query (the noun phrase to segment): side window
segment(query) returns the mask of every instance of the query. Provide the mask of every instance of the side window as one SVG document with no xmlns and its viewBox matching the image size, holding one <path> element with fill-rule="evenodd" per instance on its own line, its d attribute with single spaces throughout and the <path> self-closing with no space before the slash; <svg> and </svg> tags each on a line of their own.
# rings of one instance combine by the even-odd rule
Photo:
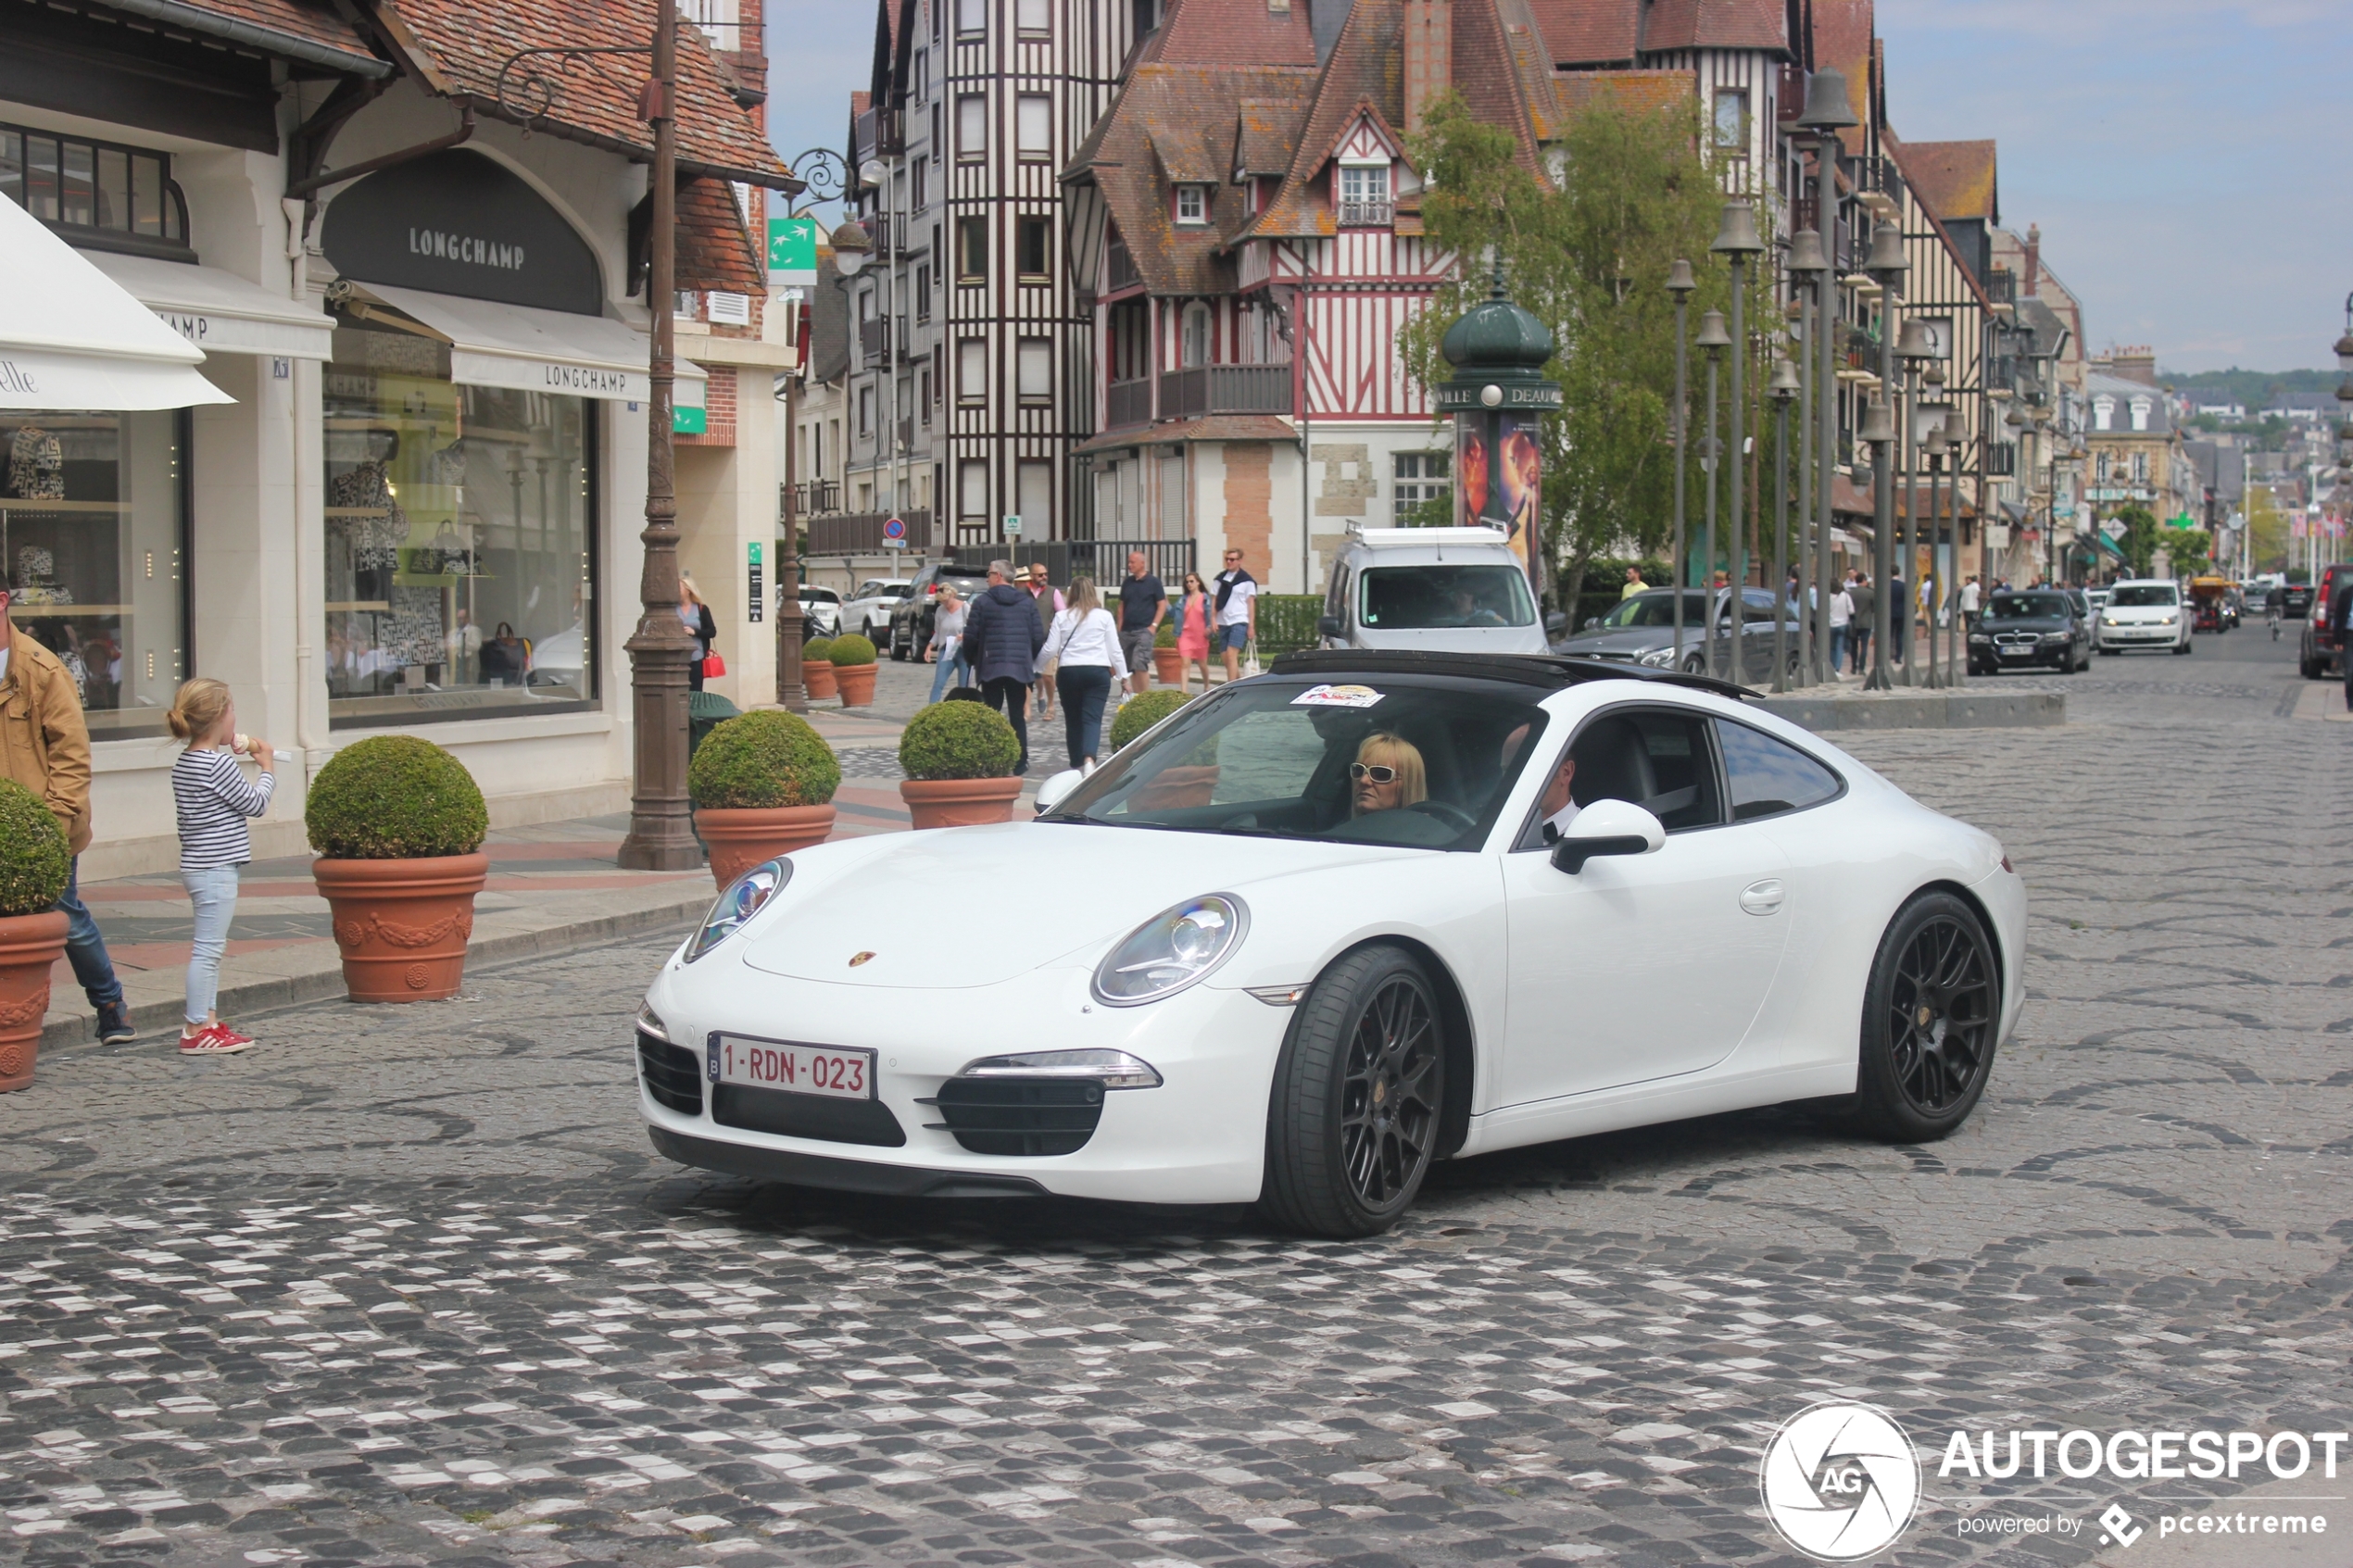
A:
<svg viewBox="0 0 2353 1568">
<path fill-rule="evenodd" d="M 1843 784 L 1836 774 L 1799 750 L 1747 726 L 1720 720 L 1715 722 L 1722 751 L 1733 822 L 1743 822 L 1805 809 L 1837 797 Z"/>
<path fill-rule="evenodd" d="M 1709 721 L 1703 716 L 1660 709 L 1629 709 L 1604 713 L 1589 723 L 1571 746 L 1576 767 L 1571 797 L 1580 809 L 1605 798 L 1625 800 L 1652 811 L 1669 833 L 1718 825 L 1724 821 L 1708 740 Z"/>
</svg>

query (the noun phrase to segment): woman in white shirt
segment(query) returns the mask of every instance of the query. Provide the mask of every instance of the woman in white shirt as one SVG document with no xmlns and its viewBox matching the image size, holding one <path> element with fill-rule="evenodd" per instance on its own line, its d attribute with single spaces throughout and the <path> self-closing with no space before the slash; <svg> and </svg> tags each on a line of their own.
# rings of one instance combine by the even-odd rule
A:
<svg viewBox="0 0 2353 1568">
<path fill-rule="evenodd" d="M 1063 708 L 1067 750 L 1070 765 L 1091 771 L 1099 750 L 1103 710 L 1113 682 L 1126 680 L 1128 674 L 1114 617 L 1102 607 L 1092 578 L 1082 576 L 1073 581 L 1065 598 L 1067 608 L 1054 616 L 1048 639 L 1038 657 L 1037 670 L 1056 669 L 1055 682 Z"/>
<path fill-rule="evenodd" d="M 1854 599 L 1847 585 L 1843 584 L 1830 597 L 1830 631 L 1831 644 L 1830 669 L 1834 675 L 1843 671 L 1854 613 Z"/>
</svg>

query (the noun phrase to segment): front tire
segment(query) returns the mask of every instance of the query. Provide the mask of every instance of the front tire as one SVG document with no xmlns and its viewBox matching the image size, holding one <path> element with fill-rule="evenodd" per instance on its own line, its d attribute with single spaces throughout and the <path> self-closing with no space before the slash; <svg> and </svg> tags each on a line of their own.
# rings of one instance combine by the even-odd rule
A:
<svg viewBox="0 0 2353 1568">
<path fill-rule="evenodd" d="M 1259 1206 L 1272 1223 L 1287 1230 L 1332 1238 L 1367 1236 L 1389 1229 L 1410 1206 L 1427 1173 L 1441 1130 L 1444 1090 L 1444 1027 L 1435 988 L 1420 962 L 1399 947 L 1376 945 L 1347 954 L 1317 978 L 1293 1023 L 1277 1068 L 1268 1114 L 1265 1171 Z"/>
<path fill-rule="evenodd" d="M 1860 1130 L 1894 1142 L 1939 1140 L 1959 1128 L 1982 1096 L 1993 1065 L 1999 1022 L 1999 986 L 1993 946 L 1971 906 L 1949 893 L 1929 892 L 1917 896 L 1898 912 L 1883 937 L 1866 989 L 1853 1120 Z"/>
</svg>

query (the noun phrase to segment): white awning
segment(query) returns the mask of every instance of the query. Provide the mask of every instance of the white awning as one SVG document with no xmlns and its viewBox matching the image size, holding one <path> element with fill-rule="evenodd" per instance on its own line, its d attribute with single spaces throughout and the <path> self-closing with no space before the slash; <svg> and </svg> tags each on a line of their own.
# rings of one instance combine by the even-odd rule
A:
<svg viewBox="0 0 2353 1568">
<path fill-rule="evenodd" d="M 644 402 L 650 399 L 648 335 L 612 319 L 461 297 L 377 283 L 354 283 L 354 288 L 413 319 L 449 340 L 453 380 L 462 384 L 558 393 L 602 399 Z M 673 403 L 683 408 L 703 408 L 707 377 L 700 368 L 678 358 Z"/>
<path fill-rule="evenodd" d="M 332 357 L 333 319 L 319 309 L 276 295 L 237 274 L 217 268 L 107 253 L 83 252 L 84 257 L 153 312 L 159 320 L 204 350 L 324 360 Z"/>
<path fill-rule="evenodd" d="M 0 197 L 0 408 L 44 411 L 163 409 L 235 401 L 197 372 L 205 356 L 14 201 Z"/>
</svg>

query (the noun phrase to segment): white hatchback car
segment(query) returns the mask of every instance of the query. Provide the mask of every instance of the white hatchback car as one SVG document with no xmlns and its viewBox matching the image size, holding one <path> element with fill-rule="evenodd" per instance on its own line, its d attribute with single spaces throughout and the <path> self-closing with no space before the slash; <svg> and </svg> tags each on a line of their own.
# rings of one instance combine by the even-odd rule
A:
<svg viewBox="0 0 2353 1568">
<path fill-rule="evenodd" d="M 657 1150 L 685 1164 L 781 1183 L 912 1196 L 1063 1195 L 1147 1203 L 1260 1203 L 1281 1226 L 1330 1236 L 1377 1233 L 1408 1207 L 1433 1160 L 1755 1106 L 1818 1101 L 1869 1135 L 1914 1142 L 1953 1132 L 1976 1105 L 2023 997 L 2026 893 L 1992 836 L 1922 807 L 1867 767 L 1708 680 L 1558 659 L 1340 651 L 1300 654 L 1178 710 L 1086 777 L 1056 775 L 1036 822 L 862 837 L 794 852 L 735 882 L 653 981 L 636 1024 L 641 1110 Z M 1017 921 L 906 921 L 949 885 L 1041 887 Z"/>
<path fill-rule="evenodd" d="M 843 630 L 864 634 L 880 648 L 889 641 L 892 610 L 908 596 L 912 583 L 911 579 L 877 579 L 862 582 L 842 607 L 840 623 Z"/>
<path fill-rule="evenodd" d="M 2193 618 L 2184 605 L 2179 584 L 2170 580 L 2121 580 L 2111 586 L 2106 603 L 2099 608 L 2094 633 L 2095 646 L 2101 655 L 2112 655 L 2134 648 L 2161 649 L 2180 656 L 2193 653 Z"/>
</svg>

